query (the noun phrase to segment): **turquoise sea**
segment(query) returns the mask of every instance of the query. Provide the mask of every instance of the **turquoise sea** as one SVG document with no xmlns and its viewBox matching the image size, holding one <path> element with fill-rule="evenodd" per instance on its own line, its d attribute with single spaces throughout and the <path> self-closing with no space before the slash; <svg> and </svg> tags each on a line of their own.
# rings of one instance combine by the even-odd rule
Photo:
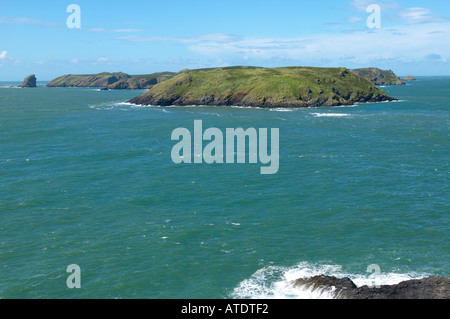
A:
<svg viewBox="0 0 450 319">
<path fill-rule="evenodd" d="M 145 91 L 104 91 L 88 88 L 46 88 L 43 82 L 35 89 L 10 88 L 21 83 L 0 83 L 0 298 L 324 298 L 328 296 L 290 287 L 290 281 L 299 277 L 325 274 L 351 277 L 357 285 L 392 283 L 436 274 L 450 277 L 449 215 L 450 211 L 449 165 L 450 153 L 450 77 L 419 77 L 417 82 L 384 88 L 398 102 L 363 104 L 349 107 L 284 110 L 219 107 L 142 107 L 124 103 Z M 178 127 L 193 129 L 194 120 L 203 120 L 203 128 L 280 128 L 280 168 L 276 175 L 260 175 L 260 164 L 174 164 L 171 159 L 171 132 Z M 81 289 L 69 289 L 66 284 L 69 264 L 78 264 L 81 270 Z M 367 272 L 368 265 L 379 265 L 380 273 Z"/>
</svg>

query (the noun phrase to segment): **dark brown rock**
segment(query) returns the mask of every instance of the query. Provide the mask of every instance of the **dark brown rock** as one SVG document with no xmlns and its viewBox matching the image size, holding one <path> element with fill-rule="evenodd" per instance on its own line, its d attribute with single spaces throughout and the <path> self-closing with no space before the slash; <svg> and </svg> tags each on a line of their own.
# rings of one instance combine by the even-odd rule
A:
<svg viewBox="0 0 450 319">
<path fill-rule="evenodd" d="M 37 80 L 35 75 L 34 74 L 25 78 L 23 82 L 20 86 L 20 87 L 25 88 L 32 88 L 36 87 L 36 84 Z"/>
<path fill-rule="evenodd" d="M 450 278 L 438 276 L 433 276 L 421 279 L 407 280 L 395 285 L 383 285 L 379 287 L 370 287 L 366 286 L 358 287 L 348 278 L 338 278 L 331 276 L 320 275 L 308 278 L 304 278 L 298 279 L 293 282 L 293 287 L 300 287 L 310 289 L 313 291 L 332 291 L 335 297 L 341 299 L 450 299 Z"/>
</svg>

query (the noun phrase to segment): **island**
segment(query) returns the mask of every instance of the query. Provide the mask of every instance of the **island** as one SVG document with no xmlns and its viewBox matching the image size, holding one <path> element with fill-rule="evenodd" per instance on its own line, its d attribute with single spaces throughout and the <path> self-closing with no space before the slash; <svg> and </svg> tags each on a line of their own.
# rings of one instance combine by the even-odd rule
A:
<svg viewBox="0 0 450 319">
<path fill-rule="evenodd" d="M 131 75 L 121 72 L 111 73 L 107 72 L 97 74 L 75 75 L 70 74 L 61 76 L 51 81 L 47 84 L 47 87 L 100 87 L 113 90 L 116 89 L 149 89 L 154 85 L 171 78 L 176 74 L 173 72 L 161 72 L 144 75 Z"/>
<path fill-rule="evenodd" d="M 237 66 L 232 67 L 186 70 L 181 71 L 174 77 L 154 86 L 147 92 L 129 101 L 131 103 L 142 105 L 169 106 L 207 105 L 212 106 L 240 106 L 270 108 L 290 108 L 352 105 L 356 103 L 390 101 L 395 100 L 369 80 L 345 68 L 288 67 L 272 68 Z"/>
<path fill-rule="evenodd" d="M 415 77 L 411 75 L 406 76 L 403 80 L 406 81 L 416 81 Z"/>
<path fill-rule="evenodd" d="M 33 74 L 25 78 L 23 82 L 20 86 L 22 88 L 34 88 L 38 85 L 36 85 L 37 80 L 35 74 Z"/>
<path fill-rule="evenodd" d="M 370 67 L 372 68 L 368 68 L 352 69 L 351 71 L 356 74 L 369 80 L 375 84 L 380 86 L 391 85 L 405 85 L 405 82 L 399 77 L 391 70 L 384 70 L 374 67 Z"/>
</svg>

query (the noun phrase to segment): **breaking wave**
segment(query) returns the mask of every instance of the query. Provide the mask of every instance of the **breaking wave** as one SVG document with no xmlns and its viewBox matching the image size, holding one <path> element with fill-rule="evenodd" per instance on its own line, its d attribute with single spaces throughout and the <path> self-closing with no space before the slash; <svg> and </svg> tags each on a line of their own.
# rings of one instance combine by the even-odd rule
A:
<svg viewBox="0 0 450 319">
<path fill-rule="evenodd" d="M 314 276 L 323 275 L 334 276 L 338 278 L 349 277 L 358 287 L 366 285 L 390 285 L 397 284 L 406 280 L 424 278 L 427 274 L 412 273 L 402 274 L 381 272 L 378 276 L 372 273 L 358 274 L 347 273 L 342 270 L 342 266 L 336 265 L 316 265 L 305 262 L 303 262 L 293 267 L 268 266 L 258 270 L 251 277 L 240 282 L 230 295 L 231 298 L 242 299 L 334 299 L 334 289 L 326 290 L 313 290 L 309 288 L 301 287 L 294 287 L 293 283 L 296 279 L 303 278 L 309 278 Z"/>
<path fill-rule="evenodd" d="M 316 117 L 346 117 L 351 116 L 351 114 L 341 113 L 312 113 L 310 114 Z"/>
</svg>

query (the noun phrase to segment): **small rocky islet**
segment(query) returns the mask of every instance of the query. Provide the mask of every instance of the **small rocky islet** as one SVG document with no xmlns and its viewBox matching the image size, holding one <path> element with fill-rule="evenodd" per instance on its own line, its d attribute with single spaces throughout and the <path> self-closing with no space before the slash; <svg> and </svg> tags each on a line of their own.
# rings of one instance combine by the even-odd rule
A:
<svg viewBox="0 0 450 319">
<path fill-rule="evenodd" d="M 24 80 L 20 86 L 22 88 L 33 88 L 37 87 L 37 80 L 35 74 L 32 74 L 24 79 Z"/>
<path fill-rule="evenodd" d="M 411 75 L 406 76 L 403 80 L 406 81 L 416 81 L 415 77 Z"/>
</svg>

